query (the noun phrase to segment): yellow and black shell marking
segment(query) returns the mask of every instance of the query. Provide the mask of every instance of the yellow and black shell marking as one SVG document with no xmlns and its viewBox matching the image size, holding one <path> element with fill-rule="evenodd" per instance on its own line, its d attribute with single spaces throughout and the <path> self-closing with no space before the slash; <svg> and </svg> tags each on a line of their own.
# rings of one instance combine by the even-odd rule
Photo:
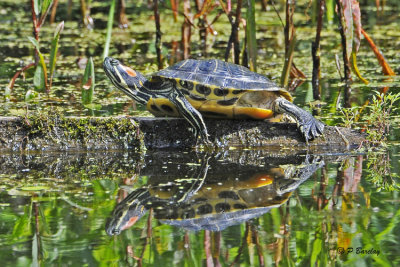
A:
<svg viewBox="0 0 400 267">
<path fill-rule="evenodd" d="M 181 91 L 190 104 L 205 117 L 218 118 L 231 118 L 240 119 L 244 118 L 257 119 L 268 119 L 274 117 L 273 106 L 273 102 L 280 96 L 292 102 L 292 98 L 288 92 L 279 88 L 267 78 L 259 74 L 255 73 L 244 67 L 215 59 L 205 60 L 195 60 L 189 59 L 180 62 L 170 67 L 155 73 L 151 76 L 150 81 L 162 79 L 167 80 L 173 83 L 177 89 Z M 156 116 L 179 116 L 179 112 L 173 103 L 169 99 L 158 97 L 149 99 L 147 105 L 147 109 Z"/>
</svg>

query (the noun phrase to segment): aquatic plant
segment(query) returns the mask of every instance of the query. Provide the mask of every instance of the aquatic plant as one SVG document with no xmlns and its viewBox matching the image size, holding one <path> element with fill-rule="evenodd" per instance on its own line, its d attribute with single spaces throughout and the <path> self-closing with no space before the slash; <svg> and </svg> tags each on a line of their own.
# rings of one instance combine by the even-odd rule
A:
<svg viewBox="0 0 400 267">
<path fill-rule="evenodd" d="M 33 81 L 35 90 L 42 93 L 45 90 L 48 94 L 51 88 L 57 60 L 57 55 L 60 35 L 64 27 L 64 22 L 59 23 L 56 28 L 51 44 L 49 62 L 49 68 L 47 68 L 44 57 L 40 50 L 39 33 L 53 2 L 52 0 L 38 1 L 40 0 L 32 0 L 31 3 L 32 14 L 33 30 L 34 37 L 29 36 L 28 38 L 35 48 L 35 62 L 24 66 L 21 70 L 16 72 L 6 89 L 8 97 L 15 83 L 15 81 L 21 73 L 32 67 L 36 67 Z M 30 100 L 37 95 L 28 90 L 25 99 Z"/>
<path fill-rule="evenodd" d="M 375 185 L 376 189 L 378 192 L 383 190 L 388 191 L 400 191 L 400 177 L 397 173 L 393 172 L 390 158 L 388 151 L 373 153 L 369 153 L 367 156 L 367 166 L 366 170 L 367 172 L 366 179 Z"/>
<path fill-rule="evenodd" d="M 369 145 L 385 145 L 390 126 L 393 124 L 392 116 L 395 111 L 400 109 L 394 104 L 400 100 L 400 93 L 395 94 L 391 93 L 385 94 L 376 91 L 372 98 L 372 103 L 367 102 L 366 105 L 361 107 L 343 108 L 340 111 L 343 116 L 341 118 L 345 127 L 350 127 L 356 122 L 360 123 L 367 134 L 367 138 L 369 142 Z M 361 113 L 366 110 L 363 115 L 361 118 Z"/>
<path fill-rule="evenodd" d="M 31 37 L 27 37 L 32 43 L 35 46 L 36 52 L 39 58 L 39 61 L 36 67 L 33 83 L 35 88 L 38 92 L 42 92 L 45 88 L 48 94 L 52 85 L 52 84 L 57 58 L 57 54 L 59 42 L 60 35 L 64 27 L 64 22 L 61 22 L 56 28 L 51 44 L 50 56 L 49 61 L 49 67 L 47 71 L 47 69 L 45 60 L 43 55 L 40 50 L 40 46 L 39 41 Z"/>
<path fill-rule="evenodd" d="M 332 21 L 331 18 L 334 7 L 334 1 L 336 4 L 336 13 L 338 18 L 339 30 L 341 37 L 343 68 L 344 73 L 343 78 L 340 72 L 341 68 L 340 63 L 337 56 L 336 63 L 339 74 L 345 82 L 344 91 L 344 105 L 347 109 L 351 107 L 350 99 L 351 91 L 350 82 L 352 81 L 351 74 L 351 70 L 363 83 L 368 84 L 368 81 L 362 77 L 357 65 L 357 56 L 361 43 L 361 37 L 363 35 L 378 59 L 380 65 L 383 67 L 383 74 L 393 76 L 395 74 L 386 61 L 382 54 L 362 27 L 361 18 L 361 10 L 358 0 L 334 0 L 327 1 L 323 0 L 319 0 L 318 5 L 317 24 L 315 41 L 312 44 L 313 71 L 312 82 L 314 99 L 319 100 L 321 99 L 320 77 L 320 45 L 322 25 L 322 19 L 324 15 L 324 8 L 326 5 L 326 12 L 328 17 L 328 21 Z M 377 1 L 377 7 L 379 4 Z"/>
<path fill-rule="evenodd" d="M 92 57 L 90 57 L 85 68 L 84 74 L 82 80 L 82 84 L 81 91 L 82 95 L 81 99 L 83 105 L 87 105 L 92 103 L 94 90 L 95 86 L 95 76 L 94 65 Z"/>
<path fill-rule="evenodd" d="M 26 70 L 35 66 L 38 66 L 40 58 L 39 52 L 37 47 L 39 47 L 35 45 L 39 43 L 39 36 L 40 30 L 44 22 L 54 0 L 46 0 L 42 1 L 38 0 L 31 0 L 30 2 L 31 6 L 31 10 L 33 27 L 34 42 L 35 48 L 35 62 L 29 64 L 21 68 L 21 70 L 17 71 L 12 78 L 10 82 L 6 88 L 6 99 L 9 99 L 12 90 L 14 86 L 16 80 L 20 75 L 22 73 L 26 71 Z M 37 69 L 37 73 L 41 72 Z"/>
<path fill-rule="evenodd" d="M 347 128 L 351 128 L 358 119 L 360 114 L 360 107 L 356 106 L 357 107 L 345 108 L 340 109 L 341 115 L 343 115 L 339 118 L 342 120 L 343 126 Z"/>
<path fill-rule="evenodd" d="M 393 124 L 392 114 L 397 110 L 399 110 L 398 105 L 394 104 L 400 100 L 400 93 L 395 94 L 389 93 L 385 95 L 378 92 L 376 92 L 372 99 L 372 103 L 367 107 L 370 111 L 362 118 L 366 123 L 366 133 L 368 134 L 368 138 L 370 142 L 375 143 L 382 144 L 386 141 L 390 126 Z"/>
</svg>

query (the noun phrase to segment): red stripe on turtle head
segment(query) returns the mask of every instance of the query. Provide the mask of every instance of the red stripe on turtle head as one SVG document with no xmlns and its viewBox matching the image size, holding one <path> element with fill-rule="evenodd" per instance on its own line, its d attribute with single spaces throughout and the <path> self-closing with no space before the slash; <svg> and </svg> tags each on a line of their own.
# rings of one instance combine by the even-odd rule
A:
<svg viewBox="0 0 400 267">
<path fill-rule="evenodd" d="M 124 69 L 128 75 L 132 77 L 136 77 L 137 75 L 137 73 L 132 69 L 126 66 L 124 66 Z"/>
</svg>

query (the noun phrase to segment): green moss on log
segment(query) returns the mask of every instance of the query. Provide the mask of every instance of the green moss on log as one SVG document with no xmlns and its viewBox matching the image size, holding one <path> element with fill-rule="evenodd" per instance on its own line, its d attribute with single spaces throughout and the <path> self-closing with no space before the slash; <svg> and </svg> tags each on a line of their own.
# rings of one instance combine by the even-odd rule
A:
<svg viewBox="0 0 400 267">
<path fill-rule="evenodd" d="M 68 150 L 85 149 L 83 150 L 94 149 L 122 149 L 133 148 L 137 150 L 144 150 L 143 139 L 143 135 L 140 130 L 137 122 L 133 119 L 117 117 L 109 118 L 97 118 L 83 117 L 79 118 L 71 117 L 65 117 L 57 112 L 52 113 L 40 113 L 36 115 L 32 115 L 22 121 L 27 132 L 24 147 L 30 150 L 41 147 L 43 149 L 54 147 L 62 148 Z"/>
</svg>

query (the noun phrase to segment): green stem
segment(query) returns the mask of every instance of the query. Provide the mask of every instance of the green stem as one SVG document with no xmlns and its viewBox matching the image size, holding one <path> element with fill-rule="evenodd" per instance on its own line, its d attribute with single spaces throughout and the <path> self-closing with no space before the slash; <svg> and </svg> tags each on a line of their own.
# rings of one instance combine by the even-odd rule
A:
<svg viewBox="0 0 400 267">
<path fill-rule="evenodd" d="M 107 27 L 106 40 L 103 55 L 103 59 L 108 56 L 111 39 L 112 30 L 114 18 L 115 4 L 115 0 L 111 0 L 110 9 L 108 18 Z"/>
</svg>

